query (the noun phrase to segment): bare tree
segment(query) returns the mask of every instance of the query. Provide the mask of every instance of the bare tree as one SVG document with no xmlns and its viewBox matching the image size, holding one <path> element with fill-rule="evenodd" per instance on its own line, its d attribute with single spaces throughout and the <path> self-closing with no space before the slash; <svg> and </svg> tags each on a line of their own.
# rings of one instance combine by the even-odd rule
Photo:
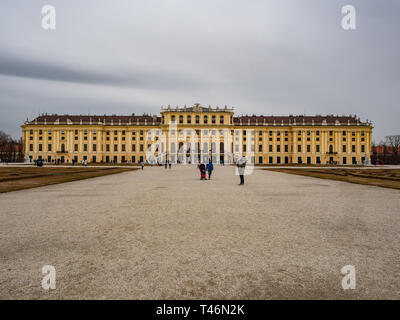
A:
<svg viewBox="0 0 400 320">
<path fill-rule="evenodd" d="M 4 132 L 0 130 L 0 146 L 4 146 L 5 145 L 10 141 L 12 140 L 10 136 L 11 135 L 9 135 Z"/>
<path fill-rule="evenodd" d="M 391 147 L 391 150 L 393 155 L 393 159 L 395 163 L 398 163 L 398 155 L 400 147 L 400 135 L 390 135 L 385 137 L 386 141 L 386 144 Z"/>
<path fill-rule="evenodd" d="M 17 161 L 22 161 L 23 156 L 22 151 L 22 142 L 21 138 L 20 141 L 15 140 L 9 135 L 2 131 L 0 131 L 0 161 L 4 162 Z"/>
</svg>

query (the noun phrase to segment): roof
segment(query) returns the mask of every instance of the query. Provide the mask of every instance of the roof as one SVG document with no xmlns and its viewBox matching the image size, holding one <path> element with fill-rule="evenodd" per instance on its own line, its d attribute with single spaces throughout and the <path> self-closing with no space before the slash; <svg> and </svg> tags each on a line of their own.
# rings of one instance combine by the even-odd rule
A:
<svg viewBox="0 0 400 320">
<path fill-rule="evenodd" d="M 63 124 L 74 125 L 85 124 L 93 125 L 100 124 L 104 125 L 133 124 L 138 124 L 159 125 L 161 122 L 161 117 L 157 116 L 147 115 L 143 115 L 139 116 L 135 115 L 81 115 L 59 115 L 56 114 L 52 115 L 42 115 L 38 117 L 31 121 L 28 121 L 27 124 Z"/>
<path fill-rule="evenodd" d="M 254 115 L 250 116 L 242 116 L 234 117 L 234 124 L 237 125 L 258 125 L 262 124 L 269 125 L 332 125 L 372 125 L 368 122 L 361 122 L 360 119 L 355 116 L 338 116 L 330 115 L 324 116 L 320 115 L 312 116 L 305 116 L 301 115 L 295 116 L 292 115 L 288 116 L 260 116 Z"/>
<path fill-rule="evenodd" d="M 24 122 L 25 124 L 56 125 L 116 125 L 161 125 L 161 117 L 154 115 L 81 115 L 55 115 L 42 115 L 31 121 Z M 312 116 L 305 116 L 301 115 L 295 116 L 260 116 L 254 115 L 250 116 L 246 115 L 233 117 L 233 125 L 245 125 L 260 126 L 264 125 L 269 126 L 278 126 L 282 125 L 286 126 L 307 125 L 351 125 L 372 126 L 371 122 L 362 122 L 355 116 L 338 116 L 330 115 L 324 116 L 320 115 Z"/>
</svg>

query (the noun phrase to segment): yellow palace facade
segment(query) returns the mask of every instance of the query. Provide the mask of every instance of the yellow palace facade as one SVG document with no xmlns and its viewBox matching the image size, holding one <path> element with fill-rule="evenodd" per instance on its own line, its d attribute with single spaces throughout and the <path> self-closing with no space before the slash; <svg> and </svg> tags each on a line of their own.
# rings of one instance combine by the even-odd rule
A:
<svg viewBox="0 0 400 320">
<path fill-rule="evenodd" d="M 151 115 L 133 115 L 128 116 L 106 115 L 102 116 L 86 115 L 42 115 L 31 121 L 26 121 L 22 126 L 22 133 L 25 157 L 33 161 L 40 158 L 49 163 L 71 163 L 84 161 L 106 163 L 138 163 L 142 161 L 150 163 L 189 163 L 208 162 L 210 158 L 215 163 L 233 163 L 237 157 L 244 155 L 254 164 L 326 164 L 330 163 L 341 164 L 359 164 L 368 163 L 371 154 L 372 128 L 371 122 L 361 122 L 356 116 L 235 116 L 233 108 L 203 107 L 198 103 L 191 107 L 161 108 L 161 116 Z"/>
</svg>

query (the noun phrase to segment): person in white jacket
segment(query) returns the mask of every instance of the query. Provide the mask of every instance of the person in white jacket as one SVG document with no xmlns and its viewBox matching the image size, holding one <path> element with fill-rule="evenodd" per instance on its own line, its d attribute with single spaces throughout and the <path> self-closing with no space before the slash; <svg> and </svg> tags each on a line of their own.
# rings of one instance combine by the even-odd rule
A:
<svg viewBox="0 0 400 320">
<path fill-rule="evenodd" d="M 237 160 L 236 163 L 236 164 L 240 178 L 240 184 L 238 185 L 244 185 L 244 176 L 247 159 L 243 156 Z"/>
</svg>

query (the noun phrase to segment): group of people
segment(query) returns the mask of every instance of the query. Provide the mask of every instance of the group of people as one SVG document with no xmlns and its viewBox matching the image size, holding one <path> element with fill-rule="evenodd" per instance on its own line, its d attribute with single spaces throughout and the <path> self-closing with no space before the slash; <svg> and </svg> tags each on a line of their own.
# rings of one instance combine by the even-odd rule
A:
<svg viewBox="0 0 400 320">
<path fill-rule="evenodd" d="M 210 159 L 206 166 L 204 163 L 199 163 L 198 168 L 200 172 L 200 180 L 207 180 L 206 173 L 208 173 L 208 180 L 211 180 L 211 176 L 214 169 L 213 163 Z M 239 185 L 244 185 L 244 176 L 247 159 L 244 157 L 241 158 L 237 159 L 236 164 L 238 170 L 239 178 L 240 176 L 240 181 Z"/>
<path fill-rule="evenodd" d="M 200 180 L 207 180 L 207 172 L 208 174 L 208 180 L 211 180 L 211 176 L 214 169 L 214 166 L 210 158 L 208 163 L 205 165 L 204 163 L 200 163 L 197 167 L 200 172 Z M 247 161 L 245 157 L 241 157 L 236 160 L 236 165 L 238 170 L 238 174 L 240 178 L 240 182 L 239 185 L 244 185 L 244 176 L 246 164 Z M 167 160 L 164 164 L 166 169 L 168 166 L 171 170 L 171 162 Z M 143 170 L 145 165 L 143 161 L 141 161 L 140 164 L 142 170 Z"/>
<path fill-rule="evenodd" d="M 200 163 L 198 166 L 198 168 L 200 171 L 200 180 L 207 180 L 206 176 L 206 172 L 208 172 L 208 180 L 211 180 L 211 175 L 214 168 L 212 161 L 210 159 L 209 164 L 208 162 L 206 166 L 204 163 Z"/>
</svg>

